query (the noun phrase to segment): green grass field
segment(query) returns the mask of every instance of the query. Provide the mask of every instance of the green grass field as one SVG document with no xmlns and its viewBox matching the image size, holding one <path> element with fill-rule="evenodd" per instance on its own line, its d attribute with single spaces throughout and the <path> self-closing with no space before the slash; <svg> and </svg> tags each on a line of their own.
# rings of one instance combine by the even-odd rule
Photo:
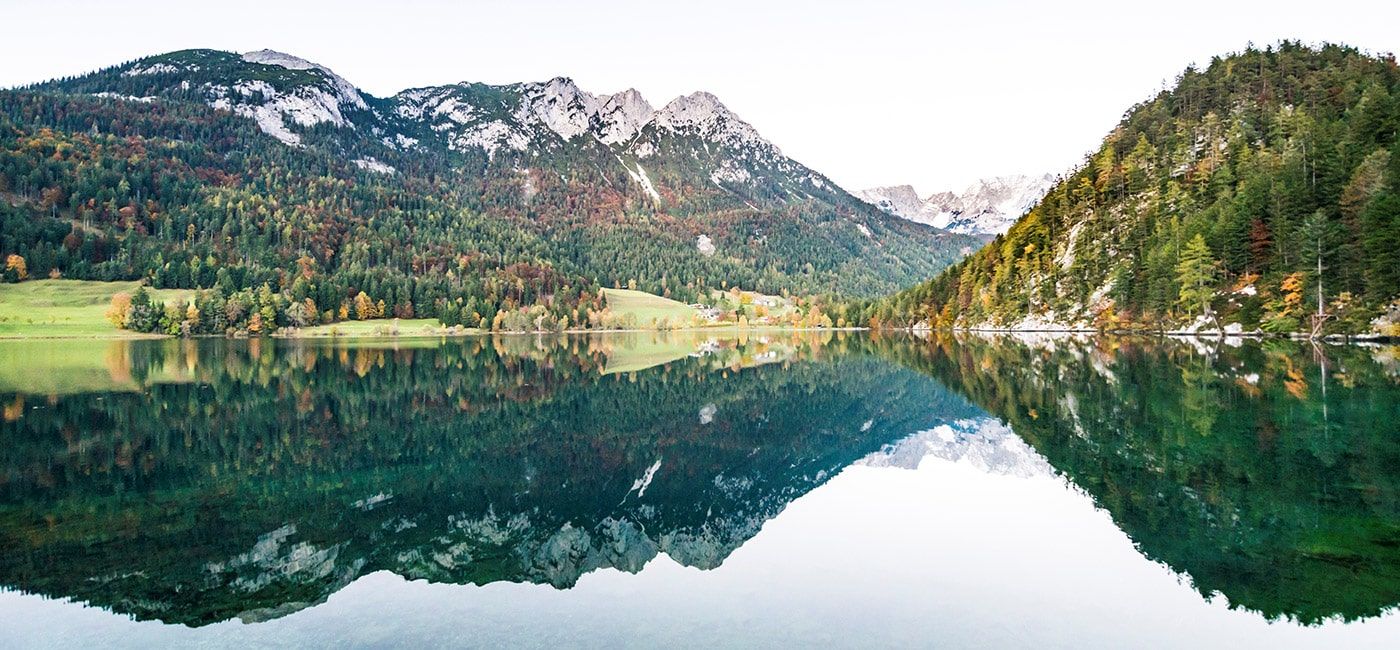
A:
<svg viewBox="0 0 1400 650">
<path fill-rule="evenodd" d="M 106 320 L 105 313 L 114 294 L 121 291 L 134 292 L 140 283 L 135 281 L 125 282 L 110 282 L 52 279 L 26 281 L 15 284 L 0 284 L 0 338 L 70 338 L 139 337 L 144 335 L 119 330 Z M 150 290 L 154 300 L 165 302 L 189 296 L 192 292 L 188 290 Z"/>
<path fill-rule="evenodd" d="M 683 325 L 690 325 L 696 314 L 696 310 L 688 305 L 671 299 L 639 291 L 622 289 L 603 289 L 609 310 L 620 317 L 630 314 L 636 318 L 638 326 L 647 327 L 668 319 Z"/>
</svg>

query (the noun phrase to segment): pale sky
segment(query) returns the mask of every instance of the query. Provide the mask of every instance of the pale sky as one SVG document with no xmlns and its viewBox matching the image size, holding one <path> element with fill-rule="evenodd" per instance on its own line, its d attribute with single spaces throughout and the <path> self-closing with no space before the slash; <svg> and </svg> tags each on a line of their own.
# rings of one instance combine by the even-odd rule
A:
<svg viewBox="0 0 1400 650">
<path fill-rule="evenodd" d="M 409 87 L 464 81 L 505 83 L 571 76 L 586 90 L 606 94 L 634 86 L 658 107 L 680 94 L 707 89 L 791 156 L 851 189 L 910 182 L 922 193 L 961 188 L 977 178 L 1003 174 L 1066 171 L 1085 156 L 1131 105 L 1148 98 L 1192 62 L 1205 64 L 1211 56 L 1286 38 L 1347 43 L 1372 52 L 1400 51 L 1400 1 L 1248 2 L 1177 0 L 1140 5 L 1122 0 L 1042 3 L 995 0 L 962 3 L 871 0 L 775 2 L 716 0 L 706 2 L 521 0 L 465 2 L 311 2 L 246 0 L 211 4 L 183 1 L 0 0 L 0 87 L 75 74 L 151 54 L 197 46 L 242 52 L 271 47 L 326 65 L 370 93 L 383 97 Z"/>
</svg>

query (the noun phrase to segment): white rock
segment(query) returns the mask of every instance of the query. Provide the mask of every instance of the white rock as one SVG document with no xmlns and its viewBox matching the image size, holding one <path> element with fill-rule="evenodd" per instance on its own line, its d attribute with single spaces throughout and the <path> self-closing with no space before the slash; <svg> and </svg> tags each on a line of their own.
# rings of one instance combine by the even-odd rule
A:
<svg viewBox="0 0 1400 650">
<path fill-rule="evenodd" d="M 372 157 L 364 157 L 353 161 L 359 168 L 370 171 L 383 174 L 391 174 L 396 173 L 396 169 L 388 164 L 383 163 Z"/>
<path fill-rule="evenodd" d="M 651 120 L 655 112 L 652 106 L 634 89 L 629 89 L 604 98 L 594 118 L 593 130 L 600 141 L 608 145 L 620 144 L 631 140 L 637 135 L 643 126 Z"/>
</svg>

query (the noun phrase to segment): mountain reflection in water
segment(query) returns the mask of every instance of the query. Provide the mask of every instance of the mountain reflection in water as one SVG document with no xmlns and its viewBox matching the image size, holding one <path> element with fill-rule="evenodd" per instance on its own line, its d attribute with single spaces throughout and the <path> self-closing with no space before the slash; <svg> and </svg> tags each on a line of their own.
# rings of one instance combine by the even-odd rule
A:
<svg viewBox="0 0 1400 650">
<path fill-rule="evenodd" d="M 226 620 L 271 621 L 325 602 L 349 584 L 385 575 L 450 584 L 535 583 L 566 590 L 600 568 L 635 573 L 660 561 L 713 570 L 787 508 L 839 474 L 953 464 L 983 473 L 1063 483 L 1104 510 L 1146 558 L 1165 565 L 1201 594 L 1262 615 L 1306 624 L 1373 619 L 1400 602 L 1400 375 L 1393 348 L 1319 347 L 1280 342 L 1227 345 L 1120 339 L 912 338 L 826 332 L 735 337 L 683 334 L 479 338 L 449 341 L 284 342 L 278 341 L 0 342 L 0 440 L 0 584 L 21 592 L 80 601 L 138 619 L 201 626 Z"/>
</svg>

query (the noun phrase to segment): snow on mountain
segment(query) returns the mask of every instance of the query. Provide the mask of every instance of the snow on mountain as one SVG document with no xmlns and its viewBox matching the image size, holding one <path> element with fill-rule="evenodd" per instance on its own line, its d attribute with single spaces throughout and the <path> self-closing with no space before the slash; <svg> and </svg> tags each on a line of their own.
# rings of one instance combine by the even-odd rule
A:
<svg viewBox="0 0 1400 650">
<path fill-rule="evenodd" d="M 854 194 L 858 197 L 892 215 L 963 234 L 1004 234 L 1012 224 L 1037 204 L 1054 183 L 1054 177 L 1049 174 L 1036 176 L 1018 175 L 994 177 L 977 181 L 960 193 L 944 191 L 920 200 L 909 185 L 867 189 Z"/>
<path fill-rule="evenodd" d="M 137 64 L 129 68 L 122 73 L 122 76 L 131 77 L 146 75 L 163 74 L 176 74 L 185 69 L 171 64 L 163 63 L 155 63 L 147 65 Z"/>
<path fill-rule="evenodd" d="M 657 111 L 635 88 L 608 95 L 597 95 L 584 91 L 568 78 L 560 77 L 547 81 L 498 86 L 463 84 L 408 90 L 393 98 L 393 114 L 400 119 L 424 124 L 447 140 L 451 148 L 482 147 L 491 155 L 502 148 L 523 151 L 533 147 L 557 144 L 552 134 L 568 143 L 586 135 L 609 147 L 628 147 L 648 124 L 670 132 L 697 136 L 710 142 L 733 147 L 761 144 L 771 147 L 751 126 L 737 117 L 712 95 L 701 92 L 679 97 Z M 640 143 L 631 151 L 642 159 L 654 151 L 655 143 Z"/>
<path fill-rule="evenodd" d="M 1054 183 L 1054 177 L 1048 174 L 1037 176 L 1015 175 L 979 180 L 951 200 L 930 201 L 926 203 L 920 214 L 928 218 L 931 225 L 956 232 L 968 234 L 998 234 L 1006 232 L 1010 226 L 1039 202 Z"/>
<path fill-rule="evenodd" d="M 352 126 L 342 113 L 337 98 L 322 89 L 314 87 L 301 87 L 285 94 L 264 81 L 239 81 L 231 87 L 212 86 L 207 89 L 211 107 L 229 110 L 254 119 L 263 131 L 289 145 L 300 145 L 300 136 L 290 130 L 287 126 L 287 119 L 300 126 L 307 127 L 326 122 L 342 127 Z"/>
<path fill-rule="evenodd" d="M 872 188 L 855 192 L 856 197 L 873 205 L 889 214 L 914 221 L 925 202 L 918 196 L 915 189 L 909 185 L 892 186 Z"/>
<path fill-rule="evenodd" d="M 149 80 L 151 96 L 199 92 L 211 106 L 252 118 L 262 131 L 291 146 L 303 146 L 313 128 L 325 125 L 358 131 L 387 150 L 378 157 L 390 161 L 407 150 L 481 151 L 491 160 L 506 154 L 526 156 L 516 167 L 532 167 L 564 154 L 571 163 L 586 159 L 601 170 L 614 158 L 643 193 L 654 201 L 676 194 L 667 185 L 705 183 L 742 198 L 752 208 L 754 195 L 776 202 L 817 199 L 849 202 L 849 197 L 819 174 L 790 159 L 712 94 L 702 91 L 679 96 L 657 109 L 634 88 L 607 95 L 587 92 L 566 76 L 543 81 L 498 85 L 467 82 L 406 90 L 384 100 L 361 93 L 354 85 L 322 65 L 280 51 L 260 50 L 240 54 L 211 50 L 187 50 L 150 57 L 124 67 L 120 74 L 133 80 Z M 371 156 L 361 156 L 360 168 L 383 172 L 388 165 Z M 344 136 L 324 130 L 317 132 L 337 139 Z M 353 135 L 340 144 L 358 141 L 361 136 Z"/>
<path fill-rule="evenodd" d="M 1047 461 L 1009 428 L 993 418 L 978 418 L 941 425 L 929 430 L 918 432 L 867 456 L 853 464 L 866 466 L 917 469 L 925 458 L 932 457 L 956 463 L 964 463 L 987 473 L 1020 477 L 1047 476 L 1054 474 L 1054 469 Z"/>
<path fill-rule="evenodd" d="M 396 172 L 395 168 L 380 161 L 373 157 L 366 157 L 357 159 L 352 162 L 361 169 L 383 174 L 392 174 Z"/>
</svg>

